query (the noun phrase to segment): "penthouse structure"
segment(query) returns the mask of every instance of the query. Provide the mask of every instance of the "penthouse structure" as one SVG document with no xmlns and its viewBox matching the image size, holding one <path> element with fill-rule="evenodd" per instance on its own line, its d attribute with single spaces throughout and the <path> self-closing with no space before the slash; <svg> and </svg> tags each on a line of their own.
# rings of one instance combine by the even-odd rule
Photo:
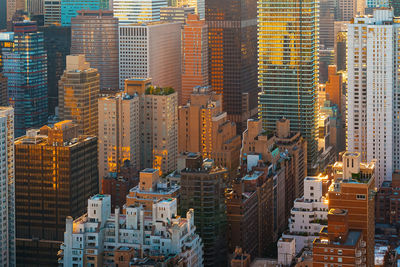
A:
<svg viewBox="0 0 400 267">
<path fill-rule="evenodd" d="M 341 161 L 336 162 L 328 171 L 328 175 L 334 180 L 329 189 L 328 193 L 329 205 L 329 210 L 334 209 L 341 209 L 347 211 L 349 229 L 358 230 L 362 231 L 363 240 L 366 242 L 366 263 L 368 267 L 374 264 L 375 230 L 375 197 L 376 193 L 375 188 L 375 160 L 368 163 L 361 162 L 361 154 L 357 152 L 345 152 L 340 155 Z"/>
<path fill-rule="evenodd" d="M 168 182 L 161 181 L 159 174 L 159 169 L 154 169 L 149 168 L 142 170 L 139 174 L 139 184 L 135 187 L 129 190 L 129 193 L 126 197 L 126 206 L 141 204 L 145 216 L 151 216 L 153 210 L 153 206 L 155 201 L 166 198 L 177 198 L 179 202 L 180 194 L 180 186 L 171 184 Z"/>
<path fill-rule="evenodd" d="M 118 265 L 125 266 L 151 265 L 151 261 L 156 265 L 173 265 L 182 264 L 186 266 L 201 267 L 203 264 L 202 239 L 196 233 L 196 228 L 194 224 L 194 210 L 190 209 L 186 214 L 186 219 L 177 215 L 177 200 L 173 198 L 159 199 L 154 202 L 151 216 L 146 216 L 142 205 L 125 205 L 126 214 L 120 214 L 120 209 L 116 208 L 115 213 L 111 213 L 111 201 L 109 195 L 95 195 L 88 200 L 87 213 L 74 220 L 70 216 L 66 220 L 66 230 L 64 234 L 64 242 L 59 253 L 59 264 L 66 267 L 90 264 L 96 266 Z"/>
<path fill-rule="evenodd" d="M 54 127 L 44 126 L 38 130 L 30 130 L 26 136 L 16 139 L 15 144 L 15 200 L 17 244 L 17 264 L 33 266 L 39 264 L 43 266 L 54 266 L 57 262 L 57 253 L 59 246 L 62 241 L 65 228 L 65 218 L 70 215 L 79 216 L 85 212 L 88 197 L 98 193 L 97 144 L 97 137 L 78 135 L 78 126 L 69 121 L 62 121 L 54 125 Z"/>
<path fill-rule="evenodd" d="M 316 236 L 318 236 L 322 228 L 327 225 L 328 204 L 327 195 L 328 188 L 330 184 L 330 181 L 327 176 L 320 175 L 315 177 L 306 177 L 304 181 L 304 194 L 302 198 L 297 198 L 294 202 L 293 208 L 291 210 L 291 216 L 289 220 L 289 230 L 282 235 L 283 238 L 293 238 L 295 241 L 295 251 L 297 255 L 304 247 L 312 247 L 312 244 Z"/>
</svg>

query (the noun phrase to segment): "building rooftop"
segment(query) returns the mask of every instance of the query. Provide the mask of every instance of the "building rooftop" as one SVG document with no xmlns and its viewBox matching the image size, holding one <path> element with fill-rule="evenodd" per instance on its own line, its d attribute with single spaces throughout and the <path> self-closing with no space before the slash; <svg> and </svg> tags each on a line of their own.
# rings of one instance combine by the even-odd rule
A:
<svg viewBox="0 0 400 267">
<path fill-rule="evenodd" d="M 151 168 L 147 168 L 143 170 L 140 172 L 147 173 L 154 173 L 158 171 L 157 169 Z"/>
<path fill-rule="evenodd" d="M 258 176 L 259 178 L 262 174 L 263 176 L 263 172 L 259 171 L 256 171 L 251 174 L 248 174 L 241 179 L 246 180 L 253 180 L 258 179 Z"/>
</svg>

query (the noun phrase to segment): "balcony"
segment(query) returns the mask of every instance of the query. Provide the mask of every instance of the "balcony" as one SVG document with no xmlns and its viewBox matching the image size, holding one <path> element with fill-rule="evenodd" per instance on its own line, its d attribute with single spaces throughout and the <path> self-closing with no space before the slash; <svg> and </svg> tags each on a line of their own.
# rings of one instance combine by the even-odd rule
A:
<svg viewBox="0 0 400 267">
<path fill-rule="evenodd" d="M 361 258 L 357 258 L 355 261 L 355 262 L 357 265 L 361 265 L 362 263 Z"/>
<path fill-rule="evenodd" d="M 360 250 L 358 250 L 358 252 L 357 250 L 355 254 L 356 258 L 360 258 L 362 255 L 362 254 Z"/>
</svg>

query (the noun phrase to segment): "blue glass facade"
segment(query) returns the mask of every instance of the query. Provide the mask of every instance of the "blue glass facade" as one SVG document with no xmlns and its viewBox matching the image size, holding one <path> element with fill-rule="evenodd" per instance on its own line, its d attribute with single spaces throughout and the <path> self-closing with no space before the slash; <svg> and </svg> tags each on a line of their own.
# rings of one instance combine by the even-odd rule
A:
<svg viewBox="0 0 400 267">
<path fill-rule="evenodd" d="M 40 127 L 46 124 L 48 115 L 47 102 L 47 55 L 44 49 L 43 32 L 38 32 L 35 22 L 15 23 L 14 38 L 14 50 L 3 53 L 3 70 L 4 74 L 8 79 L 8 89 L 9 103 L 14 107 L 15 113 L 15 137 L 25 135 L 27 129 Z"/>
<path fill-rule="evenodd" d="M 62 1 L 61 2 L 61 25 L 64 26 L 70 26 L 71 24 L 71 18 L 76 17 L 77 15 L 77 11 L 82 10 L 108 10 L 109 6 L 109 1 L 107 0 L 64 0 Z"/>
</svg>

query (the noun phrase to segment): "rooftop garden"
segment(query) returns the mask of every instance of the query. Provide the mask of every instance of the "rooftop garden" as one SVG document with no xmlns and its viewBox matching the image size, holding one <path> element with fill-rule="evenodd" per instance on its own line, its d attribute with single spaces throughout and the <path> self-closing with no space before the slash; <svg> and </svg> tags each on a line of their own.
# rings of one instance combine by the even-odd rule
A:
<svg viewBox="0 0 400 267">
<path fill-rule="evenodd" d="M 163 87 L 165 88 L 159 87 L 150 86 L 146 89 L 145 94 L 148 95 L 169 95 L 174 93 L 176 91 L 171 87 Z"/>
</svg>

